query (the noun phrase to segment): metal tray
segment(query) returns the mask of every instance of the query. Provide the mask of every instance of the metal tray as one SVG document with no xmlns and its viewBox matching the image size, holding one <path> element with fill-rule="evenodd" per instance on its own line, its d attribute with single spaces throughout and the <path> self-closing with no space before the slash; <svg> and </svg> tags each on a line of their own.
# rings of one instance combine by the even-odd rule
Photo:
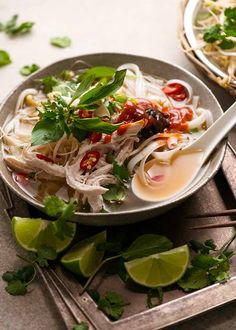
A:
<svg viewBox="0 0 236 330">
<path fill-rule="evenodd" d="M 231 278 L 227 283 L 213 285 L 193 293 L 185 294 L 175 286 L 165 290 L 163 304 L 149 310 L 146 305 L 146 290 L 134 285 L 125 285 L 117 275 L 107 273 L 106 269 L 102 270 L 94 280 L 90 287 L 95 288 L 102 294 L 110 290 L 118 291 L 130 305 L 125 306 L 124 314 L 120 320 L 112 322 L 102 312 L 98 310 L 94 302 L 87 293 L 79 296 L 81 286 L 76 278 L 58 265 L 50 269 L 43 269 L 39 270 L 43 283 L 49 291 L 64 321 L 66 329 L 70 329 L 79 320 L 87 321 L 91 329 L 104 330 L 128 329 L 135 330 L 151 330 L 164 328 L 234 300 L 236 296 L 236 258 L 232 259 Z M 140 233 L 154 233 L 163 234 L 173 240 L 176 247 L 193 239 L 203 240 L 211 238 L 220 246 L 235 233 L 234 227 L 210 230 L 198 230 L 192 231 L 187 229 L 193 225 L 204 223 L 204 219 L 200 220 L 186 219 L 186 215 L 227 209 L 235 207 L 236 189 L 236 176 L 235 155 L 231 149 L 227 148 L 226 156 L 222 168 L 213 179 L 199 191 L 175 209 L 159 217 L 140 224 L 113 228 L 108 228 L 108 231 L 116 231 L 125 232 L 128 236 L 134 231 Z M 9 210 L 10 216 L 19 212 L 19 205 L 24 207 L 24 216 L 26 212 L 33 216 L 38 214 L 37 210 L 29 206 L 28 212 L 25 208 L 27 204 L 14 195 L 10 196 L 7 189 L 4 193 L 9 206 L 12 197 L 14 203 L 13 207 Z M 54 271 L 58 277 L 57 284 L 60 285 L 60 280 L 70 291 L 75 299 L 74 303 L 66 291 L 64 302 L 60 294 L 53 284 L 50 276 Z M 81 226 L 79 232 L 81 236 L 87 236 L 104 229 Z M 74 317 L 68 311 L 68 304 L 73 311 Z M 214 222 L 216 218 L 210 218 L 207 222 Z M 223 217 L 222 222 L 229 220 L 229 217 Z M 236 244 L 232 244 L 232 248 L 236 248 Z M 112 270 L 112 263 L 108 268 Z"/>
</svg>

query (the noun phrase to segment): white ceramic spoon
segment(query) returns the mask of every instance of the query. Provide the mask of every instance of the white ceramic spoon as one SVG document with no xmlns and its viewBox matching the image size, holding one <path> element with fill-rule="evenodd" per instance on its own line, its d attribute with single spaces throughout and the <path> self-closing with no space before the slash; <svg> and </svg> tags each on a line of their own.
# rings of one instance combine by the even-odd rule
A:
<svg viewBox="0 0 236 330">
<path fill-rule="evenodd" d="M 180 150 L 180 149 L 171 150 L 168 154 L 168 158 L 161 158 L 160 153 L 152 153 L 154 159 L 148 162 L 145 167 L 149 184 L 144 184 L 137 172 L 132 179 L 131 187 L 136 196 L 144 200 L 154 202 L 161 201 L 172 198 L 185 191 L 198 173 L 200 169 L 214 149 L 218 146 L 219 142 L 223 139 L 236 123 L 236 101 L 228 110 L 209 127 L 205 133 L 190 145 Z M 166 164 L 166 160 L 170 160 L 170 164 Z"/>
</svg>

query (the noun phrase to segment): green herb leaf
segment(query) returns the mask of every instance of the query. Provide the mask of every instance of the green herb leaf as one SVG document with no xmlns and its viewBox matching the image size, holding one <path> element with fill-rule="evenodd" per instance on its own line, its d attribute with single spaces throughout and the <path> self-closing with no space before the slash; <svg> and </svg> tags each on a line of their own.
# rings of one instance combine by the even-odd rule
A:
<svg viewBox="0 0 236 330">
<path fill-rule="evenodd" d="M 212 239 L 208 239 L 210 240 L 207 240 L 203 243 L 200 242 L 195 240 L 191 240 L 189 243 L 190 248 L 196 252 L 198 253 L 199 252 L 203 254 L 209 254 L 210 251 L 214 251 L 216 250 L 216 246 L 213 240 Z"/>
<path fill-rule="evenodd" d="M 11 60 L 10 58 L 10 55 L 5 51 L 4 50 L 0 50 L 0 67 L 7 65 L 13 62 Z"/>
<path fill-rule="evenodd" d="M 120 127 L 120 124 L 111 124 L 102 120 L 102 119 L 98 117 L 88 118 L 81 119 L 77 117 L 77 119 L 75 116 L 73 123 L 73 125 L 74 129 L 78 129 L 83 130 L 89 132 L 94 132 L 92 131 L 103 133 L 110 134 L 112 133 Z"/>
<path fill-rule="evenodd" d="M 24 284 L 19 280 L 16 280 L 9 282 L 6 288 L 5 289 L 8 293 L 14 296 L 19 295 L 25 295 L 27 291 L 26 285 Z"/>
<path fill-rule="evenodd" d="M 222 29 L 220 24 L 216 24 L 216 25 L 210 27 L 205 30 L 203 37 L 204 41 L 206 41 L 208 43 L 212 43 L 223 38 L 222 33 Z"/>
<path fill-rule="evenodd" d="M 23 76 L 27 76 L 31 74 L 40 69 L 40 68 L 37 64 L 33 64 L 29 66 L 25 66 L 21 68 L 20 72 Z"/>
<path fill-rule="evenodd" d="M 86 70 L 79 76 L 78 80 L 81 81 L 89 76 L 93 75 L 95 78 L 96 79 L 100 78 L 109 77 L 111 78 L 114 75 L 116 71 L 114 68 L 105 66 L 96 66 L 98 67 L 93 67 Z"/>
<path fill-rule="evenodd" d="M 147 296 L 147 304 L 148 308 L 152 308 L 157 306 L 163 302 L 163 292 L 162 288 L 158 287 L 159 288 L 153 288 L 148 291 Z M 155 304 L 153 301 L 155 297 L 157 300 L 157 301 Z"/>
<path fill-rule="evenodd" d="M 123 84 L 124 79 L 126 74 L 126 70 L 119 70 L 121 71 L 116 71 L 114 78 L 111 82 L 104 86 L 99 85 L 93 88 L 83 95 L 80 100 L 80 104 L 90 104 L 95 102 L 106 97 L 107 96 L 112 94 L 116 92 Z"/>
<path fill-rule="evenodd" d="M 61 81 L 56 78 L 57 77 L 51 76 L 49 76 L 45 77 L 39 80 L 42 83 L 43 87 L 43 91 L 46 95 L 47 94 L 53 91 L 53 87 L 58 85 L 60 82 Z"/>
<path fill-rule="evenodd" d="M 31 282 L 35 275 L 35 269 L 33 265 L 28 265 L 21 268 L 17 271 L 9 271 L 5 272 L 2 276 L 2 279 L 7 282 L 11 282 L 17 280 L 18 280 L 26 284 L 29 282 Z"/>
<path fill-rule="evenodd" d="M 226 39 L 223 39 L 221 43 L 219 45 L 220 48 L 225 50 L 227 49 L 231 49 L 235 47 L 235 42 L 231 40 L 229 40 L 225 38 Z"/>
<path fill-rule="evenodd" d="M 113 173 L 120 182 L 126 181 L 125 182 L 129 180 L 130 176 L 129 172 L 126 166 L 125 168 L 125 165 L 119 165 L 114 159 L 113 164 Z"/>
<path fill-rule="evenodd" d="M 122 315 L 124 310 L 123 307 L 125 304 L 123 299 L 122 296 L 121 296 L 115 292 L 107 292 L 104 298 L 100 298 L 98 302 L 98 308 L 102 310 L 113 320 L 118 320 Z"/>
<path fill-rule="evenodd" d="M 110 202 L 116 202 L 124 200 L 124 199 L 126 195 L 125 189 L 120 185 L 110 184 L 107 188 L 109 189 L 106 193 L 102 195 L 104 200 Z"/>
<path fill-rule="evenodd" d="M 170 250 L 173 246 L 173 243 L 166 237 L 161 235 L 151 234 L 145 234 L 143 235 L 138 237 L 122 255 L 124 259 L 129 260 L 136 259 L 134 258 L 139 258 L 151 255 L 152 254 L 158 253 Z"/>
<path fill-rule="evenodd" d="M 218 264 L 218 260 L 213 257 L 207 254 L 200 254 L 196 256 L 192 259 L 192 264 L 195 268 L 196 267 L 207 270 L 208 269 Z"/>
<path fill-rule="evenodd" d="M 87 323 L 83 321 L 81 321 L 81 322 L 75 325 L 74 325 L 72 330 L 89 330 L 89 327 Z"/>
<path fill-rule="evenodd" d="M 93 289 L 89 289 L 88 292 L 91 297 L 96 303 L 100 300 L 100 296 L 99 292 L 95 289 L 91 288 Z"/>
<path fill-rule="evenodd" d="M 45 118 L 45 119 L 40 120 L 34 127 L 32 131 L 32 139 L 31 144 L 32 146 L 43 145 L 49 143 L 58 141 L 63 135 L 64 133 L 64 129 L 63 125 L 59 120 L 59 122 L 54 119 Z"/>
<path fill-rule="evenodd" d="M 14 15 L 9 21 L 4 24 L 5 23 L 1 23 L 0 31 L 4 31 L 8 34 L 12 35 L 23 34 L 29 32 L 32 28 L 34 24 L 34 22 L 29 22 L 31 21 L 21 23 L 17 26 L 18 15 Z"/>
<path fill-rule="evenodd" d="M 210 284 L 206 271 L 204 269 L 193 267 L 189 268 L 188 268 L 184 275 L 177 283 L 185 292 L 189 292 L 206 287 L 207 286 Z"/>
<path fill-rule="evenodd" d="M 59 198 L 55 195 L 56 196 L 48 196 L 44 199 L 44 203 L 45 211 L 49 216 L 55 217 L 62 213 L 65 209 L 67 204 L 61 199 Z"/>
<path fill-rule="evenodd" d="M 89 90 L 89 88 L 93 82 L 95 78 L 95 75 L 92 74 L 85 77 L 80 83 L 74 95 L 69 104 L 69 107 L 73 102 L 73 101 L 80 97 L 88 88 Z"/>
<path fill-rule="evenodd" d="M 65 48 L 70 46 L 71 44 L 71 40 L 70 38 L 65 36 L 66 37 L 59 37 L 51 38 L 50 41 L 51 45 L 61 48 Z"/>
</svg>

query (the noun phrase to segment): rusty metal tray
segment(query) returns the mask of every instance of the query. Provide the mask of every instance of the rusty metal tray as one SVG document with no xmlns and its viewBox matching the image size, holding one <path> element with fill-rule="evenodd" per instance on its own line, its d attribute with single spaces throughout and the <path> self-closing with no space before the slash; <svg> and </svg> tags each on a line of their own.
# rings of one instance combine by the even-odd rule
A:
<svg viewBox="0 0 236 330">
<path fill-rule="evenodd" d="M 96 289 L 102 294 L 110 290 L 118 291 L 130 305 L 125 306 L 125 311 L 120 320 L 112 322 L 102 312 L 98 310 L 95 303 L 86 292 L 81 297 L 79 293 L 81 286 L 76 278 L 58 265 L 50 269 L 39 270 L 43 283 L 49 291 L 63 319 L 67 329 L 71 329 L 77 319 L 88 322 L 90 329 L 105 330 L 127 329 L 144 330 L 160 329 L 174 324 L 234 300 L 236 296 L 236 259 L 232 258 L 231 279 L 226 283 L 213 285 L 193 293 L 186 294 L 174 286 L 164 292 L 164 300 L 162 304 L 149 310 L 146 305 L 146 290 L 136 286 L 124 284 L 119 277 L 103 269 L 92 282 L 91 287 Z M 236 207 L 236 161 L 233 149 L 227 148 L 226 155 L 222 167 L 213 180 L 212 180 L 199 191 L 175 209 L 157 218 L 139 224 L 113 228 L 108 228 L 108 232 L 113 231 L 125 232 L 128 236 L 134 231 L 138 233 L 153 233 L 164 234 L 172 240 L 176 246 L 181 245 L 192 239 L 202 240 L 213 238 L 219 247 L 234 234 L 234 227 L 227 228 L 190 231 L 190 226 L 204 223 L 206 220 L 187 219 L 185 215 L 215 211 L 219 211 Z M 3 193 L 9 205 L 12 197 L 14 205 L 9 211 L 10 215 L 19 213 L 19 209 L 24 210 L 23 215 L 37 216 L 38 211 L 29 206 L 15 195 L 9 196 L 6 189 Z M 76 300 L 72 301 L 69 293 L 65 291 L 63 297 L 53 284 L 51 273 L 58 275 L 57 284 L 61 286 L 60 279 Z M 79 235 L 88 236 L 102 230 L 101 228 L 86 227 L 81 225 Z M 221 222 L 230 220 L 230 217 L 222 217 Z M 207 220 L 207 223 L 214 222 L 215 217 Z M 73 313 L 68 313 L 68 304 Z M 112 270 L 112 263 L 108 268 Z M 236 247 L 235 242 L 232 248 Z M 25 204 L 23 209 L 21 204 Z"/>
</svg>

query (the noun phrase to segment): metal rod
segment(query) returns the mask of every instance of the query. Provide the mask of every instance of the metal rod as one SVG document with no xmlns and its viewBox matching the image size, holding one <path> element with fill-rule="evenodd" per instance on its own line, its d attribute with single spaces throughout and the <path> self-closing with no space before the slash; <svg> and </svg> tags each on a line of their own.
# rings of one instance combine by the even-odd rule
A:
<svg viewBox="0 0 236 330">
<path fill-rule="evenodd" d="M 191 218 L 195 219 L 200 218 L 205 218 L 214 217 L 227 216 L 236 215 L 236 209 L 231 209 L 229 210 L 220 211 L 216 212 L 212 212 L 203 214 L 199 214 L 191 215 L 186 216 L 187 219 Z"/>
<path fill-rule="evenodd" d="M 224 223 L 219 223 L 207 224 L 198 226 L 190 227 L 189 229 L 193 230 L 200 229 L 218 228 L 232 227 L 236 226 L 236 221 L 228 221 Z"/>
</svg>

